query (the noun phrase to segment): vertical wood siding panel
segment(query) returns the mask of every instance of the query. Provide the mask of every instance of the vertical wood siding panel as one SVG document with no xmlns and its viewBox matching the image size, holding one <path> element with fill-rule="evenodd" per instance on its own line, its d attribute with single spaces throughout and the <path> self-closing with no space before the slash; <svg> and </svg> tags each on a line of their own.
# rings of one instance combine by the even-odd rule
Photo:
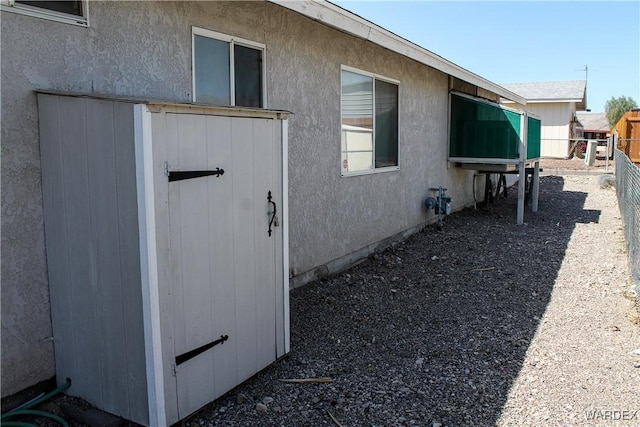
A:
<svg viewBox="0 0 640 427">
<path fill-rule="evenodd" d="M 207 182 L 209 178 L 204 177 L 170 183 L 170 191 L 179 186 L 181 197 L 179 208 L 181 215 L 181 245 L 179 249 L 182 260 L 182 290 L 184 297 L 182 309 L 184 319 L 185 351 L 189 351 L 208 342 L 210 337 L 210 324 L 208 318 L 209 308 L 209 257 L 208 220 Z M 178 120 L 178 139 L 180 158 L 180 169 L 185 170 L 206 170 L 206 156 L 205 123 L 201 116 L 189 115 L 181 115 Z"/>
<path fill-rule="evenodd" d="M 540 117 L 542 121 L 541 140 L 541 156 L 546 157 L 564 158 L 568 155 L 569 121 L 571 120 L 569 106 L 560 104 L 532 104 L 530 108 L 532 112 Z"/>
<path fill-rule="evenodd" d="M 211 295 L 209 223 L 209 202 L 207 196 L 208 181 L 213 178 L 205 177 L 182 181 L 181 188 L 182 235 L 181 253 L 183 260 L 183 282 L 184 304 L 183 308 L 186 334 L 187 352 L 214 340 L 211 329 Z M 207 170 L 206 122 L 204 116 L 196 115 L 181 115 L 179 121 L 179 144 L 184 145 L 184 149 L 179 150 L 181 167 L 187 170 Z M 214 392 L 213 369 L 213 351 L 206 351 L 185 364 L 188 374 L 182 377 L 191 385 L 187 388 L 194 393 L 189 398 L 190 412 L 206 404 Z"/>
<path fill-rule="evenodd" d="M 214 340 L 211 329 L 211 303 L 209 221 L 209 203 L 207 195 L 208 181 L 214 178 L 204 177 L 170 183 L 170 192 L 179 187 L 181 203 L 176 207 L 180 212 L 181 220 L 179 224 L 181 244 L 176 254 L 181 258 L 182 268 L 181 274 L 183 302 L 175 310 L 181 314 L 182 332 L 185 336 L 183 349 L 176 350 L 177 355 L 197 348 Z M 207 351 L 177 367 L 179 371 L 178 380 L 189 384 L 179 388 L 186 391 L 179 394 L 180 417 L 185 416 L 207 403 L 207 398 L 213 395 L 213 351 Z M 205 170 L 207 166 L 206 120 L 204 116 L 196 115 L 180 115 L 177 120 L 179 164 L 180 170 Z"/>
<path fill-rule="evenodd" d="M 175 354 L 184 353 L 187 349 L 186 336 L 184 322 L 184 315 L 181 308 L 184 304 L 183 296 L 182 273 L 183 268 L 180 250 L 182 244 L 181 231 L 178 226 L 181 222 L 181 187 L 175 183 L 169 183 L 168 203 L 169 215 L 169 235 L 168 248 L 171 255 L 169 259 L 170 288 L 174 317 L 173 329 L 172 327 Z M 159 117 L 164 119 L 168 161 L 170 170 L 181 169 L 179 153 L 178 120 L 179 115 L 171 114 L 160 114 Z"/>
<path fill-rule="evenodd" d="M 180 225 L 182 220 L 181 203 L 181 186 L 176 182 L 168 184 L 168 223 L 169 238 L 168 242 L 169 284 L 171 306 L 174 315 L 172 325 L 173 347 L 170 353 L 172 359 L 167 362 L 173 365 L 175 356 L 187 351 L 187 342 L 185 321 L 183 311 L 184 303 L 182 275 L 183 268 L 181 252 L 182 240 Z M 165 127 L 164 132 L 166 136 L 167 158 L 170 170 L 177 170 L 181 169 L 179 149 L 179 136 L 178 114 L 156 114 L 159 120 L 164 119 L 163 123 Z M 177 416 L 181 418 L 180 408 L 184 408 L 188 401 L 188 393 L 178 393 L 176 401 L 178 412 Z M 186 387 L 180 383 L 187 380 L 181 374 L 176 378 L 177 388 L 181 390 Z M 154 136 L 154 146 L 156 141 Z M 176 366 L 176 370 L 181 369 Z"/>
<path fill-rule="evenodd" d="M 273 120 L 265 119 L 253 119 L 250 123 L 252 124 L 254 137 L 253 146 L 254 199 L 256 208 L 254 216 L 256 263 L 251 267 L 255 270 L 254 299 L 256 316 L 255 320 L 257 359 L 256 371 L 274 361 L 276 352 L 275 345 L 275 240 L 280 229 L 272 226 L 271 237 L 267 232 L 270 219 L 268 212 L 273 208 L 267 200 L 267 194 L 270 190 L 277 209 L 279 195 L 282 191 L 275 185 L 273 173 Z"/>
<path fill-rule="evenodd" d="M 176 378 L 172 372 L 173 359 L 175 355 L 174 340 L 174 312 L 172 286 L 174 272 L 179 270 L 170 256 L 169 195 L 169 183 L 165 174 L 164 165 L 165 160 L 177 159 L 177 146 L 175 137 L 177 133 L 176 128 L 172 124 L 175 120 L 175 116 L 162 113 L 151 113 L 151 134 L 152 141 L 145 141 L 152 144 L 153 162 L 155 166 L 154 175 L 154 189 L 147 189 L 154 192 L 154 206 L 148 209 L 155 209 L 158 280 L 159 309 L 161 314 L 160 321 L 162 348 L 162 357 L 165 369 L 163 374 L 164 396 L 167 423 L 172 424 L 178 421 L 178 404 Z"/>
<path fill-rule="evenodd" d="M 233 223 L 232 189 L 233 175 L 231 160 L 232 146 L 231 119 L 227 117 L 207 117 L 207 161 L 209 169 L 221 168 L 226 171 L 221 177 L 209 180 L 209 222 L 211 250 L 212 304 L 213 331 L 215 338 L 225 334 L 230 337 L 228 341 L 214 349 L 215 396 L 220 395 L 238 384 L 237 369 L 237 339 L 239 331 L 236 329 L 235 312 L 236 299 L 234 281 L 234 250 L 233 229 L 228 225 Z"/>
<path fill-rule="evenodd" d="M 132 104 L 122 103 L 114 103 L 114 121 L 115 173 L 117 200 L 117 232 L 119 244 L 119 267 L 121 274 L 120 278 L 122 287 L 124 358 L 126 365 L 125 387 L 128 391 L 129 419 L 148 421 L 148 414 L 145 357 L 144 348 L 144 329 L 142 313 L 142 299 L 140 269 L 140 254 L 138 222 L 135 161 L 134 116 Z"/>
<path fill-rule="evenodd" d="M 279 217 L 281 226 L 275 236 L 276 241 L 275 254 L 275 267 L 276 271 L 275 282 L 275 306 L 276 328 L 276 357 L 279 357 L 285 353 L 284 312 L 284 291 L 283 286 L 288 286 L 288 276 L 283 269 L 283 242 L 284 222 L 285 220 L 283 198 L 282 165 L 282 125 L 279 121 L 274 123 L 272 128 L 274 153 L 272 165 L 274 173 L 274 187 L 278 187 L 278 195 L 276 199 L 279 207 Z"/>
<path fill-rule="evenodd" d="M 69 265 L 67 261 L 69 249 L 66 231 L 67 227 L 65 212 L 67 208 L 65 202 L 64 162 L 62 148 L 60 98 L 56 96 L 39 94 L 38 99 L 41 161 L 45 231 L 53 331 L 57 380 L 60 386 L 67 377 L 76 377 L 76 369 L 73 334 L 74 321 L 71 294 Z"/>
<path fill-rule="evenodd" d="M 128 414 L 127 360 L 125 356 L 123 298 L 121 285 L 120 258 L 120 245 L 118 237 L 115 147 L 113 101 L 87 100 L 87 136 L 88 176 L 90 198 L 92 249 L 95 259 L 94 270 L 97 323 L 98 351 L 95 355 L 101 363 L 99 372 L 103 398 L 102 405 L 107 411 Z"/>
<path fill-rule="evenodd" d="M 76 377 L 72 378 L 74 393 L 80 394 L 93 401 L 102 401 L 102 392 L 101 378 L 96 374 L 100 372 L 98 358 L 92 356 L 99 354 L 96 290 L 96 256 L 91 238 L 91 218 L 90 195 L 88 179 L 87 150 L 86 103 L 83 99 L 60 97 L 60 117 L 63 152 L 63 179 L 65 190 L 64 198 L 69 248 L 68 257 L 70 296 L 74 318 L 73 326 L 74 336 L 74 348 L 64 350 L 76 353 Z"/>
<path fill-rule="evenodd" d="M 254 286 L 255 286 L 255 271 L 251 266 L 255 265 L 256 257 L 254 250 L 254 237 L 256 232 L 253 218 L 255 207 L 253 184 L 253 167 L 254 163 L 252 146 L 254 139 L 253 128 L 247 125 L 247 121 L 239 118 L 232 118 L 232 124 L 233 144 L 231 173 L 233 177 L 232 201 L 234 209 L 234 219 L 233 223 L 234 237 L 234 258 L 236 262 L 234 269 L 236 292 L 236 319 L 238 354 L 238 380 L 242 381 L 254 374 L 257 365 L 256 342 L 256 322 Z"/>
</svg>

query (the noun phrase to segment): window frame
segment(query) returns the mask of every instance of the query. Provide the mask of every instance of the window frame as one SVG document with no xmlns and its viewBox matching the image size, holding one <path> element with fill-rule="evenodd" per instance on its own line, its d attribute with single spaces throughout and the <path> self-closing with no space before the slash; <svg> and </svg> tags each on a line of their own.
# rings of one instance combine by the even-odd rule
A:
<svg viewBox="0 0 640 427">
<path fill-rule="evenodd" d="M 259 50 L 261 51 L 262 61 L 261 68 L 262 90 L 262 105 L 258 108 L 268 108 L 266 70 L 267 66 L 266 57 L 266 45 L 264 44 L 225 34 L 193 26 L 191 33 L 191 39 L 192 95 L 192 101 L 196 104 L 196 86 L 195 63 L 195 36 L 201 36 L 224 42 L 229 43 L 229 78 L 230 102 L 229 106 L 240 108 L 253 108 L 255 107 L 236 106 L 235 101 L 235 63 L 234 46 L 237 45 Z"/>
<path fill-rule="evenodd" d="M 341 65 L 340 70 L 340 124 L 341 130 L 340 135 L 340 165 L 341 177 L 346 177 L 366 175 L 381 173 L 400 171 L 400 85 L 401 81 L 381 75 L 345 65 Z M 372 160 L 373 168 L 364 170 L 354 171 L 344 171 L 342 165 L 342 146 L 343 100 L 343 93 L 342 89 L 343 81 L 343 71 L 354 73 L 373 78 L 373 93 L 372 100 L 374 109 L 373 112 L 373 126 L 372 130 L 373 138 L 373 147 Z M 378 80 L 395 85 L 398 89 L 397 99 L 398 107 L 398 127 L 397 131 L 398 135 L 397 145 L 398 153 L 398 165 L 376 168 L 375 165 L 375 156 L 376 144 L 375 137 L 376 129 L 375 106 L 375 81 Z"/>
<path fill-rule="evenodd" d="M 79 0 L 82 6 L 83 16 L 77 15 L 69 14 L 26 4 L 19 3 L 14 0 L 0 0 L 0 10 L 3 12 L 10 12 L 53 21 L 68 24 L 85 27 L 89 27 L 89 0 Z"/>
</svg>

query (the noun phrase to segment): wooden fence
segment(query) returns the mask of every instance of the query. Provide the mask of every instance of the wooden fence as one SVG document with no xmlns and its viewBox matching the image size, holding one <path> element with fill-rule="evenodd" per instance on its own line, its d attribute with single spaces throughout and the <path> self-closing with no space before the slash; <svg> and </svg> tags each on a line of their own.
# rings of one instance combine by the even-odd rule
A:
<svg viewBox="0 0 640 427">
<path fill-rule="evenodd" d="M 640 163 L 640 108 L 626 112 L 618 122 L 614 128 L 614 132 L 617 131 L 618 137 L 618 149 L 626 154 L 632 162 L 637 164 Z"/>
</svg>

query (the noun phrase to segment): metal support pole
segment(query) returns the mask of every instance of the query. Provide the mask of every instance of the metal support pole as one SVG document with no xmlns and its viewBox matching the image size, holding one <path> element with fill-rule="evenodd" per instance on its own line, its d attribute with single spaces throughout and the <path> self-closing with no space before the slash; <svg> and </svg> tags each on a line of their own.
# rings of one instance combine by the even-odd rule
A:
<svg viewBox="0 0 640 427">
<path fill-rule="evenodd" d="M 517 219 L 517 225 L 522 225 L 524 221 L 525 189 L 526 171 L 525 165 L 526 161 L 527 125 L 527 114 L 523 112 L 520 116 L 520 132 L 521 132 L 519 144 L 519 156 L 518 169 L 519 173 L 518 186 Z"/>
<path fill-rule="evenodd" d="M 609 168 L 609 155 L 611 148 L 611 137 L 608 137 L 607 140 L 606 150 L 605 157 L 605 172 L 608 172 Z"/>
<path fill-rule="evenodd" d="M 517 225 L 522 225 L 524 222 L 524 215 L 525 193 L 525 187 L 526 171 L 524 162 L 520 161 L 518 165 L 519 169 L 518 190 L 517 213 Z"/>
<path fill-rule="evenodd" d="M 532 212 L 538 212 L 539 188 L 539 166 L 540 162 L 538 159 L 534 164 L 533 178 L 532 189 Z"/>
</svg>

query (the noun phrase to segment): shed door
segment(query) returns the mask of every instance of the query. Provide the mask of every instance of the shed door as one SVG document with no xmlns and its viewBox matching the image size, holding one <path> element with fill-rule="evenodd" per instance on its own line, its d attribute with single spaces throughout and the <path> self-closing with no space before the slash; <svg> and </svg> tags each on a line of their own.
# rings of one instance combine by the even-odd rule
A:
<svg viewBox="0 0 640 427">
<path fill-rule="evenodd" d="M 276 262 L 282 264 L 282 258 L 276 256 L 275 235 L 282 230 L 272 224 L 271 236 L 268 232 L 274 204 L 268 201 L 269 191 L 277 209 L 282 185 L 278 167 L 280 152 L 279 140 L 274 136 L 275 121 L 271 119 L 239 118 L 185 114 L 167 114 L 169 185 L 169 212 L 171 297 L 174 311 L 173 330 L 176 364 L 178 415 L 182 419 L 234 387 L 276 360 Z M 224 170 L 219 175 L 213 174 L 217 169 Z"/>
</svg>

